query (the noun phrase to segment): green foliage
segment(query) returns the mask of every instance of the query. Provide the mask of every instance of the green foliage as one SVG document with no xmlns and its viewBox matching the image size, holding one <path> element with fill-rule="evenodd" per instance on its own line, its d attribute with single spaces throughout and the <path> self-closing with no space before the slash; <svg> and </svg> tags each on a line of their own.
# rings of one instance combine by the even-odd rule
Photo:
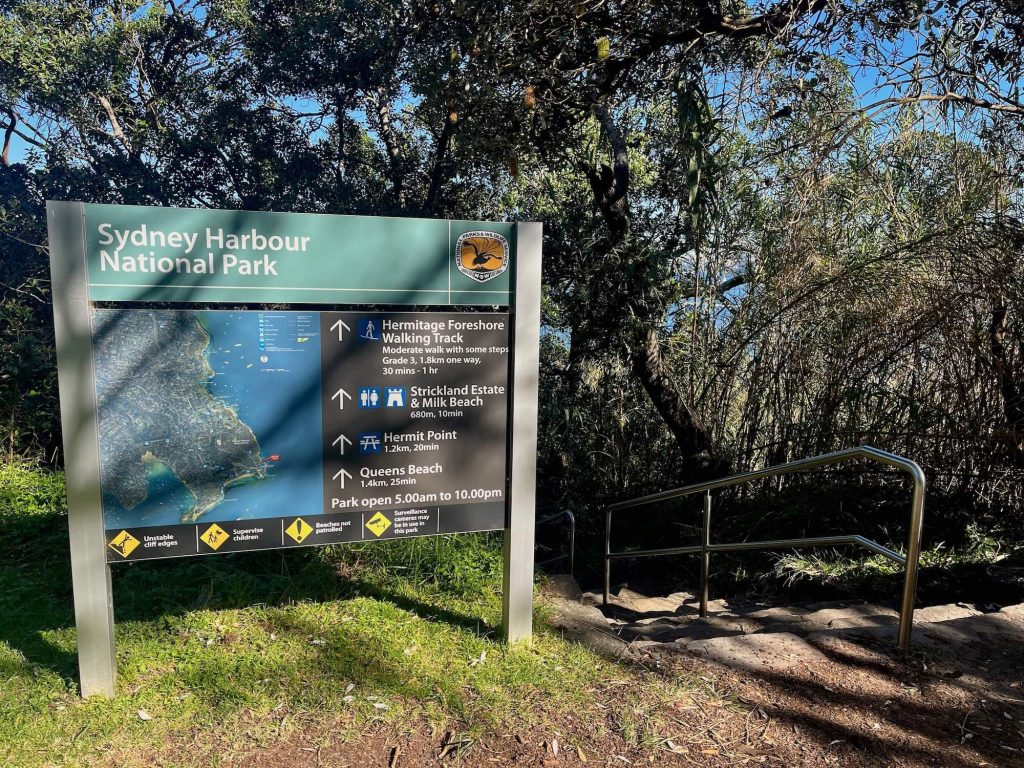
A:
<svg viewBox="0 0 1024 768">
<path fill-rule="evenodd" d="M 684 82 L 678 79 L 674 86 L 677 118 L 679 125 L 679 140 L 689 158 L 686 164 L 687 207 L 695 241 L 700 243 L 703 226 L 714 214 L 716 199 L 715 158 L 711 149 L 719 140 L 717 120 L 708 101 L 708 97 L 702 86 L 696 81 Z"/>
<path fill-rule="evenodd" d="M 8 462 L 21 455 L 52 460 L 59 437 L 56 384 L 47 269 L 37 244 L 44 241 L 45 218 L 30 174 L 25 169 L 5 169 L 0 166 L 0 449 Z"/>
<path fill-rule="evenodd" d="M 1006 2 L 985 2 L 952 12 L 946 3 L 844 3 L 783 19 L 759 6 L 691 5 L 649 0 L 627 3 L 327 1 L 287 3 L 259 0 L 93 3 L 11 0 L 0 5 L 0 121 L 16 130 L 14 161 L 0 167 L 0 420 L 3 453 L 54 461 L 59 451 L 42 203 L 45 199 L 342 213 L 534 219 L 545 222 L 543 382 L 540 467 L 543 503 L 581 507 L 581 540 L 600 536 L 600 506 L 611 499 L 683 483 L 692 464 L 680 457 L 680 433 L 704 433 L 720 465 L 751 468 L 866 441 L 914 457 L 944 481 L 932 486 L 947 520 L 963 523 L 956 507 L 975 509 L 1001 537 L 1024 529 L 1022 391 L 1021 152 L 1021 18 Z M 641 382 L 646 342 L 653 336 L 664 366 Z M 1002 360 L 994 359 L 992 324 L 995 310 L 1006 311 Z M 490 565 L 451 577 L 452 583 L 487 578 Z"/>
<path fill-rule="evenodd" d="M 30 525 L 38 523 L 39 519 L 57 515 L 66 514 L 66 493 L 62 474 L 19 463 L 2 462 L 0 466 L 0 524 L 4 527 L 22 524 Z"/>
<path fill-rule="evenodd" d="M 41 453 L 54 444 L 59 425 L 57 419 L 56 382 L 52 336 L 46 326 L 40 327 L 40 322 L 32 303 L 37 293 L 36 285 L 25 284 L 23 288 L 25 298 L 16 296 L 0 297 L 0 404 L 0 419 L 3 450 L 8 462 L 28 452 Z"/>
<path fill-rule="evenodd" d="M 775 575 L 789 585 L 802 580 L 811 580 L 826 584 L 844 584 L 847 588 L 856 589 L 856 585 L 886 577 L 891 579 L 903 575 L 903 567 L 884 557 L 875 555 L 860 558 L 837 552 L 814 554 L 789 554 L 779 557 L 775 564 Z M 921 551 L 920 567 L 952 571 L 961 566 L 976 564 L 986 566 L 996 563 L 1008 556 L 997 541 L 983 532 L 977 525 L 970 525 L 967 532 L 968 541 L 963 548 L 951 548 L 942 543 Z"/>
<path fill-rule="evenodd" d="M 492 598 L 496 597 L 491 588 L 500 580 L 502 568 L 502 552 L 499 534 L 486 533 L 444 537 L 427 537 L 358 544 L 337 548 L 334 554 L 340 561 L 373 574 L 377 578 L 394 585 L 412 583 L 415 588 L 465 597 L 486 594 Z"/>
</svg>

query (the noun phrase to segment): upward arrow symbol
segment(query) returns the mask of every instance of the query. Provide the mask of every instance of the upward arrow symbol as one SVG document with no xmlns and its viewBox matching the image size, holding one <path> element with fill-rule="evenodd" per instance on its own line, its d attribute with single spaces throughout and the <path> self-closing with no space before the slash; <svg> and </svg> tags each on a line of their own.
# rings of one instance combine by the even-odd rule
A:
<svg viewBox="0 0 1024 768">
<path fill-rule="evenodd" d="M 330 330 L 335 331 L 336 329 L 338 336 L 338 340 L 339 342 L 343 340 L 343 335 L 344 331 L 351 331 L 351 329 L 343 320 L 339 319 L 331 326 Z"/>
<path fill-rule="evenodd" d="M 337 481 L 340 477 L 340 486 L 341 490 L 345 490 L 345 483 L 346 479 L 352 479 L 352 475 L 343 468 L 336 473 L 335 474 L 332 479 Z"/>
<path fill-rule="evenodd" d="M 342 433 L 332 444 L 332 446 L 339 445 L 340 442 L 340 453 L 343 457 L 345 453 L 345 444 L 352 445 L 351 441 Z"/>
<path fill-rule="evenodd" d="M 339 403 L 339 409 L 343 410 L 344 408 L 345 397 L 351 400 L 351 395 L 348 394 L 343 388 L 339 388 L 332 396 L 332 400 L 338 399 Z"/>
</svg>

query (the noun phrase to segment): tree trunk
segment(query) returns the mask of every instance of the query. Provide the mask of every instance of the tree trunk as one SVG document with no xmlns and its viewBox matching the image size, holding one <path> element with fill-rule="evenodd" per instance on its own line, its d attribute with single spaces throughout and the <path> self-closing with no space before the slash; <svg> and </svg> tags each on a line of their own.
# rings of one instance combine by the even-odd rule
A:
<svg viewBox="0 0 1024 768">
<path fill-rule="evenodd" d="M 714 458 L 710 433 L 690 405 L 681 395 L 678 388 L 666 370 L 657 331 L 649 328 L 645 330 L 643 340 L 631 353 L 632 368 L 655 408 L 672 433 L 683 457 L 684 467 L 689 475 L 702 475 L 720 468 Z"/>
<path fill-rule="evenodd" d="M 1017 463 L 1024 464 L 1024 384 L 1015 377 L 1008 359 L 1006 350 L 1007 320 L 1008 310 L 1003 302 L 999 300 L 993 308 L 990 326 L 990 346 L 993 363 L 1003 404 L 1003 410 L 1007 423 L 1007 442 Z"/>
<path fill-rule="evenodd" d="M 686 473 L 690 479 L 723 470 L 723 465 L 715 460 L 709 432 L 667 372 L 657 330 L 649 326 L 640 330 L 629 351 L 632 370 L 675 439 L 682 456 Z M 594 113 L 612 148 L 613 168 L 603 164 L 599 170 L 590 170 L 588 175 L 596 206 L 608 227 L 610 248 L 622 244 L 628 235 L 630 218 L 628 192 L 630 177 L 628 146 L 624 136 L 615 123 L 611 111 L 603 104 L 594 106 Z"/>
</svg>

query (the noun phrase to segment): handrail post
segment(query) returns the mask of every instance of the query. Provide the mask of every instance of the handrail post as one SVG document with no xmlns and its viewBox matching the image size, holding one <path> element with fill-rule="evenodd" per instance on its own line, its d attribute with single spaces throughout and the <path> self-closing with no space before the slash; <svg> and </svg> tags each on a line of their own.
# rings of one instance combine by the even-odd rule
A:
<svg viewBox="0 0 1024 768">
<path fill-rule="evenodd" d="M 701 559 L 699 616 L 703 618 L 707 616 L 707 608 L 709 593 L 709 577 L 710 555 L 708 548 L 710 544 L 710 530 L 712 499 L 710 489 L 705 494 L 704 503 L 701 548 Z"/>
<path fill-rule="evenodd" d="M 571 510 L 567 509 L 564 511 L 569 520 L 570 526 L 569 549 L 569 574 L 574 577 L 575 544 L 576 532 L 576 525 L 575 516 Z"/>
<path fill-rule="evenodd" d="M 913 478 L 912 511 L 908 535 L 903 592 L 901 600 L 898 645 L 900 655 L 904 657 L 908 654 L 912 638 L 913 622 L 921 545 L 926 481 L 923 472 L 918 465 L 913 464 L 913 469 L 907 468 Z"/>
<path fill-rule="evenodd" d="M 574 577 L 575 555 L 576 527 L 576 519 L 574 514 L 571 509 L 567 508 L 540 519 L 536 522 L 536 528 L 564 518 L 568 520 L 569 527 L 568 548 L 568 552 L 537 562 L 538 567 L 563 560 L 568 559 L 569 563 L 569 575 Z"/>
<path fill-rule="evenodd" d="M 604 564 L 603 605 L 607 606 L 609 602 L 610 590 L 611 546 L 610 548 L 611 525 L 612 509 L 608 508 L 605 513 L 605 543 Z"/>
</svg>

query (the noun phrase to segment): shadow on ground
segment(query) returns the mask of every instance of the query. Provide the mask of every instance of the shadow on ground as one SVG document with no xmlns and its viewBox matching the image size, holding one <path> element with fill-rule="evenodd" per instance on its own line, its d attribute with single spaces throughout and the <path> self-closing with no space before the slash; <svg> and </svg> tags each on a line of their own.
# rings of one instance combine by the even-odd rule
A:
<svg viewBox="0 0 1024 768">
<path fill-rule="evenodd" d="M 914 651 L 908 660 L 899 659 L 895 649 L 897 614 L 891 607 L 861 602 L 770 606 L 741 600 L 712 602 L 707 619 L 698 618 L 693 596 L 679 593 L 666 597 L 649 597 L 623 588 L 602 611 L 598 594 L 554 597 L 559 622 L 566 634 L 617 660 L 638 664 L 674 679 L 681 675 L 712 675 L 740 702 L 750 707 L 751 727 L 807 750 L 806 765 L 974 766 L 984 764 L 1004 766 L 1024 765 L 1024 607 L 1018 605 L 990 614 L 962 605 L 932 607 L 917 611 Z"/>
</svg>

